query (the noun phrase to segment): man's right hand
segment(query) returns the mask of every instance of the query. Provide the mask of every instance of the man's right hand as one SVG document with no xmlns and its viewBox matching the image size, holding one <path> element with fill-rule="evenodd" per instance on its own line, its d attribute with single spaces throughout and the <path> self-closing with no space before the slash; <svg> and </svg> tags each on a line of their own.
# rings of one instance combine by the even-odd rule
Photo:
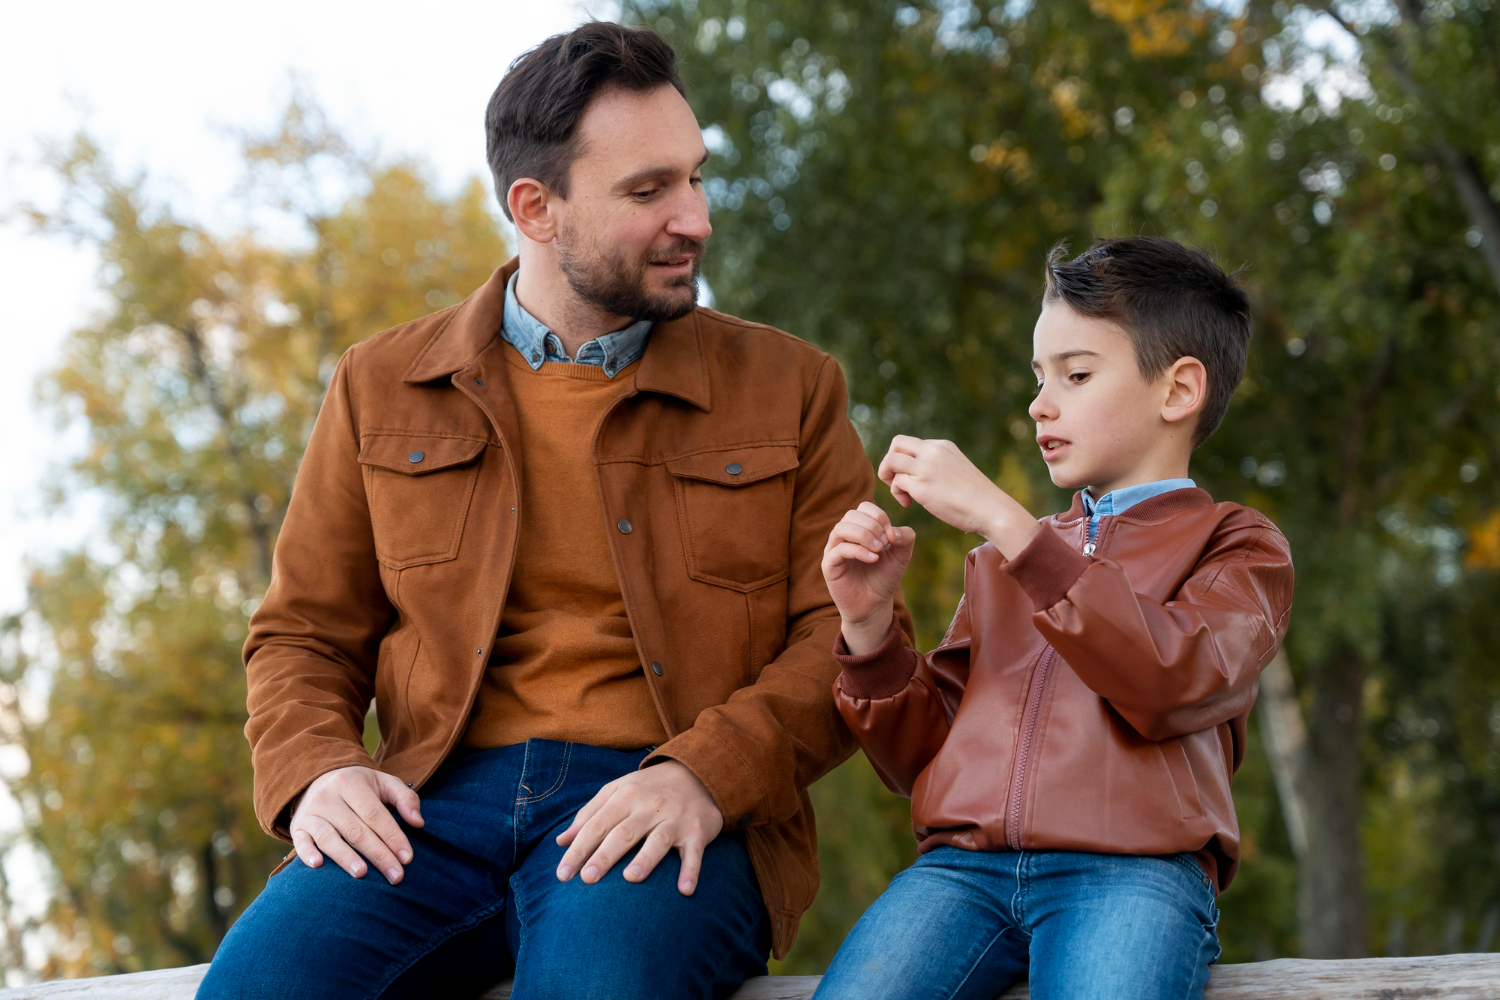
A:
<svg viewBox="0 0 1500 1000">
<path fill-rule="evenodd" d="M 893 598 L 912 555 L 916 532 L 911 528 L 893 526 L 885 512 L 867 500 L 858 509 L 847 512 L 831 531 L 822 562 L 823 575 L 842 618 L 842 631 L 847 648 L 855 655 L 871 652 L 885 641 L 893 614 Z"/>
<path fill-rule="evenodd" d="M 386 807 L 394 806 L 409 825 L 423 827 L 418 794 L 393 776 L 369 767 L 351 766 L 327 772 L 311 782 L 292 815 L 290 830 L 296 853 L 307 867 L 321 867 L 325 855 L 356 879 L 365 875 L 367 858 L 393 885 L 400 882 L 404 874 L 402 866 L 413 858 L 410 843 Z"/>
</svg>

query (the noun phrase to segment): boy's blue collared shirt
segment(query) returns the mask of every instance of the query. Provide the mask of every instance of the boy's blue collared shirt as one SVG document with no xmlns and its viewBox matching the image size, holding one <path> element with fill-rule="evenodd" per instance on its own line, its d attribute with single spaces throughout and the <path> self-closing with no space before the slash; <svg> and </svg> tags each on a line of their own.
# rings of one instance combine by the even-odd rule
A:
<svg viewBox="0 0 1500 1000">
<path fill-rule="evenodd" d="M 579 348 L 575 357 L 569 358 L 559 338 L 520 305 L 515 293 L 519 270 L 507 282 L 501 336 L 519 352 L 525 362 L 535 371 L 545 362 L 557 362 L 587 364 L 601 367 L 610 379 L 619 371 L 638 360 L 644 353 L 652 326 L 651 320 L 641 320 L 621 330 L 590 340 Z"/>
<path fill-rule="evenodd" d="M 1107 493 L 1096 501 L 1086 488 L 1082 496 L 1085 511 L 1089 518 L 1088 538 L 1090 546 L 1094 544 L 1099 523 L 1102 517 L 1120 514 L 1132 506 L 1144 500 L 1175 490 L 1196 487 L 1195 481 L 1189 478 L 1175 478 L 1120 488 Z"/>
</svg>

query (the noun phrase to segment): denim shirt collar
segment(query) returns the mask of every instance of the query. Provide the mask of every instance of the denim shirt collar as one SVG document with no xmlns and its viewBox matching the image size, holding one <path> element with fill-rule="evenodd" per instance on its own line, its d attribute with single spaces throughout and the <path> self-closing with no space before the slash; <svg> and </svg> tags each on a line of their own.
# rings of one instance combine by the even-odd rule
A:
<svg viewBox="0 0 1500 1000">
<path fill-rule="evenodd" d="M 1144 500 L 1175 490 L 1196 487 L 1196 482 L 1188 477 L 1163 480 L 1116 489 L 1095 500 L 1086 488 L 1082 493 L 1084 509 L 1092 522 L 1100 517 L 1121 514 L 1130 507 Z"/>
<path fill-rule="evenodd" d="M 623 329 L 588 341 L 579 348 L 575 357 L 569 358 L 558 337 L 520 305 L 515 293 L 519 270 L 509 278 L 506 288 L 501 336 L 518 351 L 525 362 L 535 371 L 545 362 L 589 364 L 602 367 L 610 379 L 620 370 L 640 359 L 644 353 L 652 326 L 651 320 L 640 320 Z"/>
</svg>

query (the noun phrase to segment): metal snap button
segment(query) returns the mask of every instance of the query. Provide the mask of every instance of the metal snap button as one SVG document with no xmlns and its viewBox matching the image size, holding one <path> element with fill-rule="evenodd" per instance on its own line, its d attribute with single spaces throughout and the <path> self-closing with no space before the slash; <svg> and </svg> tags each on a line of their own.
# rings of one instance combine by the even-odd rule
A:
<svg viewBox="0 0 1500 1000">
<path fill-rule="evenodd" d="M 660 662 L 656 661 L 651 661 L 650 666 L 654 674 L 661 677 L 663 674 L 663 668 Z"/>
<path fill-rule="evenodd" d="M 420 463 L 425 457 L 425 452 L 418 450 L 410 453 L 408 457 L 409 462 L 413 464 Z"/>
<path fill-rule="evenodd" d="M 742 466 L 738 463 L 731 463 L 726 466 L 725 470 L 729 475 L 736 476 L 742 473 Z"/>
<path fill-rule="evenodd" d="M 630 534 L 633 529 L 631 522 L 627 519 L 622 518 L 617 523 L 618 530 L 623 534 Z"/>
</svg>

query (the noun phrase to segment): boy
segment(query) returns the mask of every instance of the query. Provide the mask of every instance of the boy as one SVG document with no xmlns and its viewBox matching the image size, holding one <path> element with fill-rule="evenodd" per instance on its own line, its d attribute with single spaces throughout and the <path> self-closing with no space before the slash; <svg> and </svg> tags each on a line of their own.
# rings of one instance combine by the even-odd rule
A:
<svg viewBox="0 0 1500 1000">
<path fill-rule="evenodd" d="M 879 473 L 903 507 L 916 501 L 944 521 L 988 540 L 967 557 L 964 595 L 941 646 L 922 656 L 903 645 L 891 603 L 916 538 L 869 502 L 848 513 L 830 535 L 822 568 L 842 617 L 836 704 L 888 787 L 909 797 L 922 857 L 896 879 L 851 932 L 823 980 L 817 998 L 988 1000 L 1028 973 L 1033 999 L 1201 997 L 1217 952 L 1215 897 L 1237 871 L 1240 845 L 1229 780 L 1240 761 L 1258 677 L 1285 633 L 1294 582 L 1289 547 L 1275 526 L 1253 509 L 1214 501 L 1187 477 L 1191 452 L 1216 428 L 1244 371 L 1250 328 L 1246 295 L 1207 256 L 1164 238 L 1102 240 L 1070 262 L 1059 249 L 1049 257 L 1043 310 L 1034 331 L 1037 440 L 1056 486 L 1079 490 L 1069 511 L 1037 521 L 947 442 L 895 437 Z"/>
</svg>

